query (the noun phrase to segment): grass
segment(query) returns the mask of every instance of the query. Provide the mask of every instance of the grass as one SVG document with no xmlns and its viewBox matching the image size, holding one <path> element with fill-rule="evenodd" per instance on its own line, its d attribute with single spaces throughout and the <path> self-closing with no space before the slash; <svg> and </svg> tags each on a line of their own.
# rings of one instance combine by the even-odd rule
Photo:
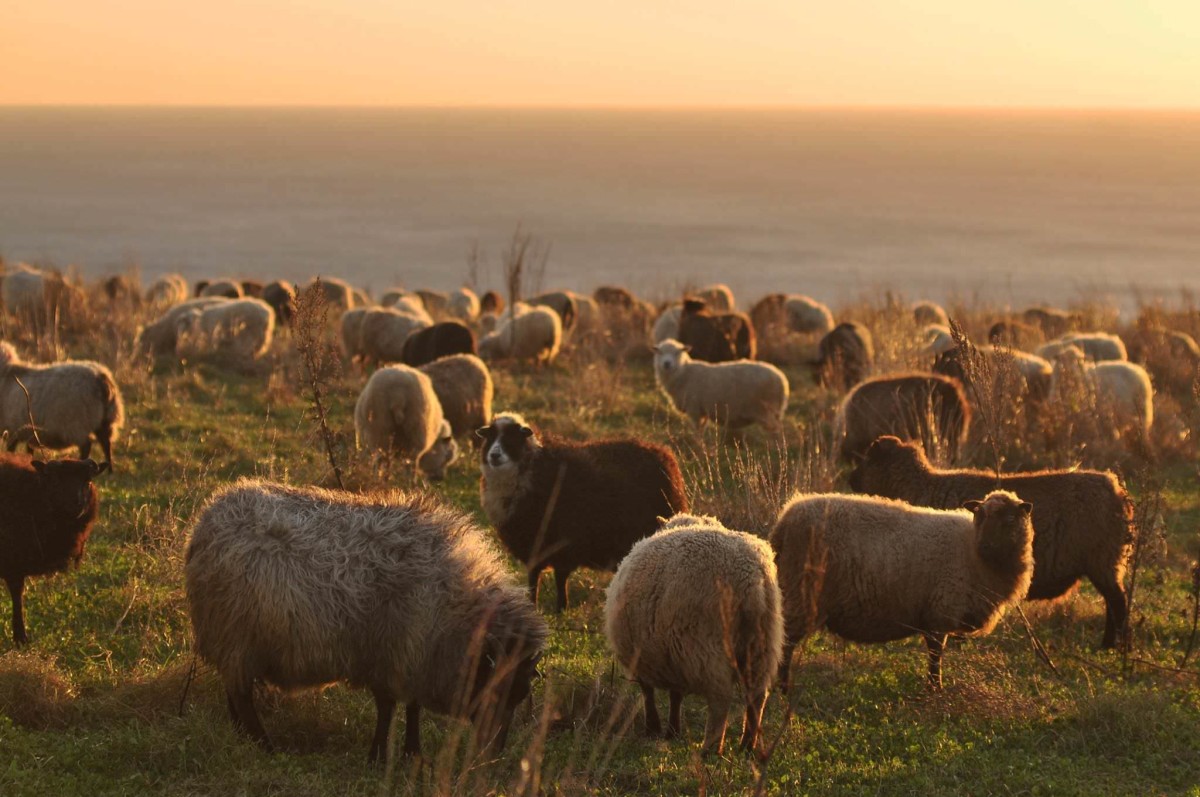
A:
<svg viewBox="0 0 1200 797">
<path fill-rule="evenodd" d="M 1191 626 L 1191 562 L 1197 557 L 1200 496 L 1194 446 L 1156 458 L 1151 479 L 1134 481 L 1144 463 L 1124 462 L 1134 493 L 1161 482 L 1165 507 L 1160 545 L 1149 547 L 1139 577 L 1131 658 L 1095 649 L 1103 624 L 1102 601 L 1086 583 L 1056 605 L 1025 605 L 1031 622 L 1057 667 L 1057 674 L 1037 659 L 1020 620 L 1012 615 L 988 638 L 952 644 L 945 658 L 945 691 L 928 693 L 920 638 L 879 646 L 850 645 L 822 633 L 807 642 L 795 663 L 790 695 L 772 694 L 764 722 L 767 741 L 779 741 L 766 766 L 738 756 L 701 760 L 704 702 L 685 699 L 685 738 L 669 742 L 643 737 L 639 691 L 616 670 L 603 635 L 603 599 L 609 575 L 584 571 L 573 577 L 571 610 L 554 617 L 545 675 L 498 762 L 470 761 L 453 751 L 461 729 L 454 721 L 425 713 L 422 732 L 428 757 L 378 772 L 364 763 L 375 712 L 369 694 L 346 687 L 265 699 L 263 720 L 281 752 L 267 755 L 232 730 L 216 675 L 201 663 L 184 696 L 193 657 L 181 575 L 189 521 L 213 488 L 245 474 L 328 486 L 332 477 L 324 446 L 310 421 L 303 371 L 285 334 L 262 365 L 232 373 L 214 362 L 141 366 L 113 329 L 130 322 L 112 314 L 96 321 L 103 334 L 63 337 L 67 354 L 99 358 L 114 366 L 125 393 L 130 425 L 117 447 L 117 472 L 102 481 L 102 515 L 80 569 L 30 583 L 26 605 L 32 646 L 15 651 L 4 628 L 0 656 L 0 795 L 215 794 L 752 794 L 1200 794 L 1200 652 L 1183 662 Z M 691 429 L 669 410 L 646 361 L 630 356 L 617 362 L 578 351 L 549 369 L 497 369 L 497 409 L 515 408 L 542 426 L 573 436 L 627 434 L 671 443 L 679 453 L 697 506 L 743 528 L 764 532 L 782 498 L 793 489 L 828 489 L 838 485 L 827 442 L 836 396 L 817 390 L 802 368 L 786 367 L 794 389 L 785 448 L 753 431 L 734 444 Z M 351 410 L 363 378 L 350 366 L 325 387 L 329 420 L 351 489 L 393 484 L 432 490 L 480 518 L 477 463 L 469 453 L 451 467 L 447 482 L 428 489 L 404 470 L 382 476 L 353 454 Z M 889 330 L 901 328 L 894 309 L 865 303 L 850 314 Z M 549 611 L 554 591 L 543 583 L 542 606 Z M 894 361 L 910 355 L 885 351 Z"/>
</svg>

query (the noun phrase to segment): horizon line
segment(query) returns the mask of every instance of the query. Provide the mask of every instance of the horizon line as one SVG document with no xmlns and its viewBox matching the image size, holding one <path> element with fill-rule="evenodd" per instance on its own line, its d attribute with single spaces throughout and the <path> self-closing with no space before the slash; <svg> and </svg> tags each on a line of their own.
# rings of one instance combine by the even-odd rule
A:
<svg viewBox="0 0 1200 797">
<path fill-rule="evenodd" d="M 1200 113 L 1200 105 L 1114 105 L 986 104 L 818 103 L 715 103 L 711 104 L 583 103 L 566 104 L 522 103 L 405 104 L 359 103 L 147 103 L 136 102 L 92 103 L 55 102 L 14 103 L 0 102 L 0 110 L 70 110 L 77 109 L 180 110 L 334 110 L 547 111 L 678 112 L 727 111 L 760 112 L 798 111 L 819 112 L 921 112 L 1104 113 Z"/>
</svg>

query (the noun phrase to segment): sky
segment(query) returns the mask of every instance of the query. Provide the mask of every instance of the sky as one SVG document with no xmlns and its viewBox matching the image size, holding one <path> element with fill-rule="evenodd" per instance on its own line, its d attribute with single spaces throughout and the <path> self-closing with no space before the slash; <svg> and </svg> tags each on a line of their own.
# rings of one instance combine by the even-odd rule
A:
<svg viewBox="0 0 1200 797">
<path fill-rule="evenodd" d="M 511 106 L 871 106 L 1200 107 L 1200 0 L 555 0 L 188 0 L 0 0 L 0 104 Z"/>
</svg>

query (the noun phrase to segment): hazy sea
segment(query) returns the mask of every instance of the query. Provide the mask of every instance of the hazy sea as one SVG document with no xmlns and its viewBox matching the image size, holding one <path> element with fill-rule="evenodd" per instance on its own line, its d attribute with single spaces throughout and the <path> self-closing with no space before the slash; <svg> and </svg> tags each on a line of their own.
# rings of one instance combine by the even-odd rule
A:
<svg viewBox="0 0 1200 797">
<path fill-rule="evenodd" d="M 772 290 L 809 293 L 832 303 L 891 286 L 911 297 L 940 299 L 987 289 L 999 302 L 1066 301 L 1084 294 L 1178 296 L 1180 287 L 1200 288 L 1200 113 L 849 111 L 605 111 L 276 109 L 48 109 L 0 108 L 0 257 L 80 268 L 91 277 L 137 263 L 145 277 L 175 269 L 192 278 L 225 274 L 302 279 L 317 273 L 340 276 L 378 291 L 393 286 L 451 288 L 462 282 L 473 245 L 486 257 L 481 281 L 498 285 L 500 253 L 518 225 L 551 246 L 543 286 L 583 289 L 614 282 L 662 296 L 684 284 L 724 280 L 747 299 Z"/>
</svg>

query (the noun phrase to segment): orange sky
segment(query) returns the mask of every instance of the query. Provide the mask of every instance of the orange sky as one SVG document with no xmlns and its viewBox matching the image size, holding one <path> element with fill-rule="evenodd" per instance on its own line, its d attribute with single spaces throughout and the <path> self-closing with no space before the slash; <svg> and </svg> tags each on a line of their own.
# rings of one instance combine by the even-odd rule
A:
<svg viewBox="0 0 1200 797">
<path fill-rule="evenodd" d="M 1200 107 L 1200 0 L 598 0 L 292 0 L 0 0 L 0 104 L 647 105 L 863 105 Z"/>
</svg>

